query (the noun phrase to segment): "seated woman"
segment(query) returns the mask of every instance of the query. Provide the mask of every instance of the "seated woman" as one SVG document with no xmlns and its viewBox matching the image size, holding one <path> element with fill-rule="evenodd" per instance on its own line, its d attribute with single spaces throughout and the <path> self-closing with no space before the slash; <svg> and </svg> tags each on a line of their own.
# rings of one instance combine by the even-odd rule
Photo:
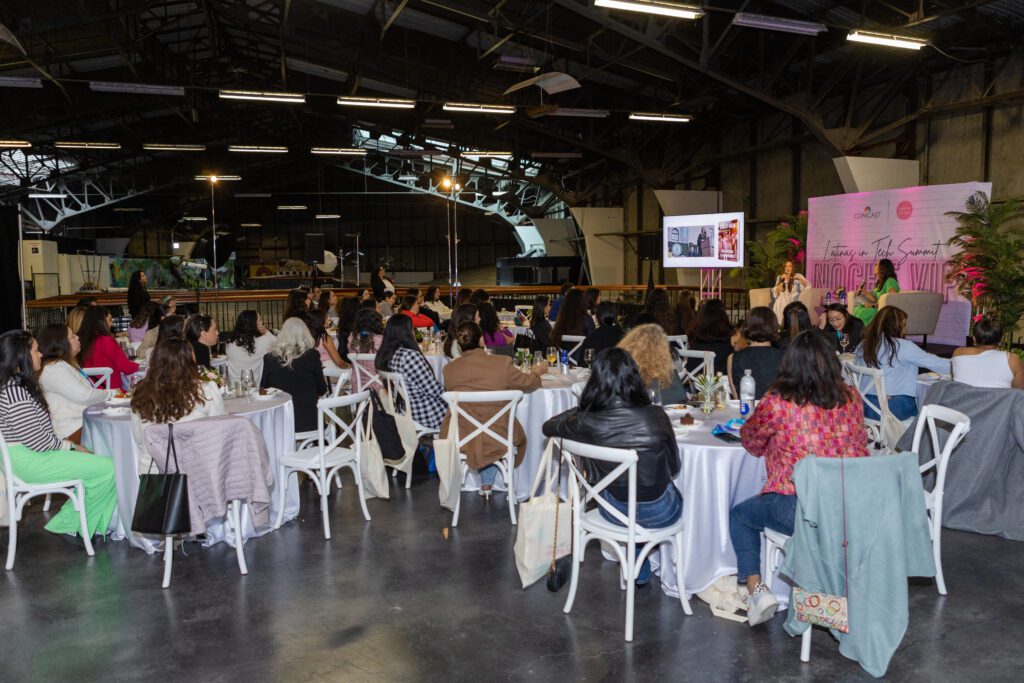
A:
<svg viewBox="0 0 1024 683">
<path fill-rule="evenodd" d="M 883 374 L 889 409 L 898 420 L 907 420 L 917 415 L 916 386 L 919 368 L 924 368 L 942 374 L 950 374 L 950 361 L 926 352 L 912 342 L 903 338 L 906 327 L 907 313 L 896 307 L 888 306 L 880 310 L 866 329 L 861 343 L 856 350 L 855 361 L 857 365 L 880 369 Z M 878 413 L 865 402 L 864 409 L 865 417 L 869 419 L 879 419 Z M 877 403 L 877 398 L 873 392 L 866 395 Z"/>
<path fill-rule="evenodd" d="M 93 454 L 69 440 L 60 438 L 54 431 L 45 397 L 36 380 L 41 367 L 41 356 L 36 342 L 28 331 L 13 330 L 0 335 L 0 428 L 8 447 L 13 473 L 26 483 L 41 484 L 81 479 L 84 485 L 84 504 L 89 534 L 106 533 L 116 506 L 116 488 L 113 462 L 111 458 Z M 74 541 L 81 530 L 79 513 L 69 500 L 45 525 L 47 531 L 65 535 Z"/>
<path fill-rule="evenodd" d="M 569 289 L 563 298 L 557 318 L 549 337 L 549 344 L 563 350 L 569 350 L 576 343 L 563 342 L 563 337 L 568 335 L 585 337 L 592 333 L 596 328 L 593 320 L 585 308 L 585 295 L 583 291 L 578 289 Z"/>
<path fill-rule="evenodd" d="M 348 354 L 348 347 L 349 341 L 355 326 L 356 317 L 360 309 L 359 300 L 355 297 L 342 297 L 336 307 L 336 312 L 338 317 L 337 328 L 337 341 L 338 351 L 343 361 L 349 363 Z"/>
<path fill-rule="evenodd" d="M 338 368 L 349 368 L 348 364 L 342 359 L 332 336 L 326 330 L 327 316 L 323 310 L 315 310 L 310 313 L 307 322 L 307 326 L 314 340 L 315 346 L 324 367 L 332 365 Z"/>
<path fill-rule="evenodd" d="M 457 306 L 450 320 L 449 331 L 444 341 L 443 348 L 444 354 L 449 358 L 457 358 L 461 356 L 461 350 L 456 340 L 456 335 L 452 333 L 466 322 L 474 322 L 479 324 L 480 320 L 478 306 L 474 304 L 465 303 Z"/>
<path fill-rule="evenodd" d="M 805 456 L 828 457 L 859 457 L 868 455 L 864 433 L 864 415 L 855 390 L 844 383 L 840 365 L 833 349 L 821 335 L 803 332 L 792 342 L 784 355 L 777 379 L 740 430 L 743 447 L 752 455 L 765 458 L 767 481 L 760 494 L 738 504 L 730 511 L 730 536 L 737 558 L 738 580 L 748 586 L 748 622 L 752 626 L 771 619 L 778 605 L 777 601 L 761 580 L 761 535 L 766 527 L 790 536 L 793 532 L 797 500 L 792 478 L 793 466 Z"/>
<path fill-rule="evenodd" d="M 826 307 L 825 314 L 820 317 L 819 327 L 831 341 L 836 349 L 842 352 L 853 350 L 859 345 L 862 339 L 865 326 L 863 322 L 849 313 L 843 304 L 831 304 Z M 841 334 L 847 334 L 848 342 L 845 351 L 840 343 Z"/>
<path fill-rule="evenodd" d="M 376 354 L 381 345 L 383 339 L 384 325 L 381 315 L 375 309 L 360 309 L 356 317 L 353 330 L 348 341 L 348 354 Z M 353 365 L 357 363 L 372 377 L 377 377 L 377 372 L 372 360 L 352 360 Z M 362 390 L 361 381 L 361 374 L 353 371 L 351 378 L 353 391 L 358 392 Z"/>
<path fill-rule="evenodd" d="M 452 317 L 453 310 L 446 305 L 441 297 L 441 289 L 437 286 L 429 286 L 426 291 L 423 302 L 423 307 L 427 308 L 436 313 L 441 321 L 447 321 Z"/>
<path fill-rule="evenodd" d="M 201 418 L 227 415 L 219 387 L 215 382 L 202 380 L 191 346 L 188 342 L 175 338 L 158 343 L 152 353 L 152 366 L 133 391 L 131 404 L 133 436 L 139 449 L 139 472 L 144 473 L 149 470 L 151 459 L 146 449 L 144 436 L 145 428 L 151 425 L 185 422 Z"/>
<path fill-rule="evenodd" d="M 423 355 L 415 339 L 412 321 L 409 316 L 397 315 L 388 320 L 381 345 L 376 355 L 375 366 L 378 371 L 388 371 L 402 374 L 407 388 L 411 415 L 417 424 L 427 429 L 438 429 L 445 415 L 447 407 L 442 397 L 444 389 L 437 380 L 430 365 Z"/>
<path fill-rule="evenodd" d="M 163 306 L 157 305 L 152 310 L 147 326 L 146 332 L 136 352 L 137 357 L 142 358 L 146 358 L 153 347 L 155 346 L 159 332 L 159 328 L 165 316 L 164 310 Z"/>
<path fill-rule="evenodd" d="M 67 327 L 73 331 L 76 335 L 79 334 L 84 317 L 89 307 L 77 306 L 68 313 L 65 323 Z"/>
<path fill-rule="evenodd" d="M 397 298 L 394 291 L 389 290 L 385 292 L 378 305 L 378 312 L 385 318 L 389 318 L 397 312 L 396 310 Z"/>
<path fill-rule="evenodd" d="M 483 332 L 480 326 L 474 322 L 465 322 L 453 332 L 462 351 L 461 356 L 448 364 L 443 370 L 444 384 L 446 390 L 468 392 L 517 390 L 529 393 L 541 386 L 540 376 L 546 372 L 546 366 L 536 366 L 527 374 L 515 367 L 512 358 L 506 356 L 490 355 L 485 352 Z M 493 464 L 505 455 L 505 450 L 491 437 L 480 435 L 468 443 L 461 451 L 466 455 L 469 467 L 479 471 L 481 478 L 481 492 L 488 498 L 499 469 Z M 482 423 L 487 422 L 502 405 L 474 404 L 466 407 L 466 411 Z M 513 428 L 513 442 L 516 448 L 515 467 L 520 464 L 525 453 L 526 439 L 525 433 L 517 420 Z M 497 433 L 507 433 L 508 417 L 504 416 L 492 426 Z M 460 433 L 467 436 L 474 428 L 466 419 L 459 423 Z M 442 424 L 440 434 L 446 434 L 451 416 L 449 412 Z"/>
<path fill-rule="evenodd" d="M 660 397 L 662 403 L 679 403 L 685 401 L 688 395 L 673 365 L 672 354 L 667 336 L 661 326 L 655 323 L 637 325 L 619 342 L 618 347 L 627 351 L 634 360 L 647 391 L 655 390 L 655 395 Z"/>
<path fill-rule="evenodd" d="M 951 361 L 952 377 L 955 381 L 983 388 L 1024 388 L 1024 364 L 1018 355 L 1004 351 L 999 348 L 1003 335 L 1003 329 L 997 321 L 987 317 L 983 317 L 975 323 L 973 332 L 974 346 L 957 348 L 953 353 Z"/>
<path fill-rule="evenodd" d="M 772 310 L 766 307 L 756 307 L 750 311 L 743 327 L 743 337 L 748 345 L 742 350 L 734 352 L 728 359 L 728 375 L 734 397 L 740 397 L 738 389 L 746 370 L 750 370 L 755 383 L 755 399 L 760 400 L 777 377 L 783 354 L 781 350 L 772 345 L 778 338 L 778 322 Z"/>
<path fill-rule="evenodd" d="M 660 407 L 652 405 L 640 371 L 632 356 L 621 348 L 612 348 L 597 354 L 591 376 L 581 395 L 578 408 L 573 408 L 548 420 L 543 426 L 543 434 L 548 437 L 560 437 L 589 444 L 635 450 L 638 455 L 636 478 L 636 521 L 641 527 L 660 528 L 672 526 L 682 515 L 682 498 L 672 479 L 680 472 L 681 462 L 676 437 L 667 414 Z M 628 476 L 624 473 L 600 494 L 614 507 L 626 515 L 628 500 Z M 613 464 L 590 460 L 589 465 L 596 477 L 602 478 L 614 468 Z M 650 577 L 650 563 L 645 559 L 636 580 L 638 586 L 646 585 Z M 618 525 L 622 524 L 601 508 L 601 514 L 608 522 Z M 664 333 L 657 324 L 650 324 L 659 332 Z"/>
<path fill-rule="evenodd" d="M 263 374 L 260 386 L 264 388 L 277 388 L 291 395 L 294 406 L 295 432 L 310 432 L 318 429 L 318 419 L 317 402 L 328 390 L 319 354 L 316 350 L 312 336 L 301 318 L 292 318 L 285 321 L 269 353 L 265 356 Z"/>
<path fill-rule="evenodd" d="M 784 308 L 783 316 L 780 320 L 781 326 L 781 332 L 778 342 L 781 349 L 784 351 L 790 341 L 803 331 L 811 330 L 815 334 L 825 337 L 825 333 L 813 324 L 809 310 L 802 302 L 794 301 Z"/>
<path fill-rule="evenodd" d="M 622 340 L 624 333 L 617 321 L 617 306 L 611 302 L 600 302 L 596 307 L 596 316 L 599 327 L 585 338 L 582 346 L 576 355 L 577 362 L 582 362 L 585 353 L 588 349 L 594 351 L 594 355 L 606 349 L 615 347 Z"/>
<path fill-rule="evenodd" d="M 688 334 L 688 342 L 689 350 L 700 351 L 710 351 L 715 353 L 714 366 L 714 373 L 727 374 L 727 359 L 733 351 L 731 340 L 734 331 L 734 327 L 729 319 L 723 302 L 719 299 L 709 299 L 703 305 L 698 313 L 692 329 Z M 699 360 L 691 359 L 687 361 L 687 366 L 692 369 L 699 365 Z"/>
<path fill-rule="evenodd" d="M 498 348 L 507 346 L 514 341 L 514 335 L 500 321 L 498 314 L 493 305 L 487 301 L 478 305 L 478 311 L 480 320 L 479 324 L 484 334 L 484 343 L 487 348 Z"/>
<path fill-rule="evenodd" d="M 784 319 L 783 311 L 790 304 L 798 300 L 804 289 L 812 287 L 810 283 L 803 275 L 795 271 L 795 263 L 791 260 L 786 260 L 783 265 L 783 272 L 777 276 L 775 283 L 771 290 L 772 302 L 772 309 L 777 319 Z"/>
<path fill-rule="evenodd" d="M 141 344 L 149 328 L 150 321 L 155 311 L 160 310 L 159 305 L 154 302 L 150 301 L 142 305 L 138 312 L 132 319 L 129 325 L 128 332 L 128 341 L 134 344 Z"/>
<path fill-rule="evenodd" d="M 112 370 L 110 385 L 110 389 L 122 389 L 122 374 L 131 375 L 138 371 L 140 365 L 128 359 L 111 332 L 111 318 L 106 309 L 97 306 L 88 308 L 84 316 L 80 332 L 81 350 L 79 356 L 79 362 L 82 368 L 108 368 Z"/>
<path fill-rule="evenodd" d="M 900 287 L 896 275 L 893 262 L 889 259 L 881 259 L 875 265 L 874 271 L 875 275 L 875 282 L 873 291 L 866 291 L 863 285 L 854 292 L 855 305 L 853 309 L 853 315 L 861 320 L 865 325 L 869 325 L 879 310 L 878 305 L 880 299 L 886 292 L 900 292 Z"/>
<path fill-rule="evenodd" d="M 61 324 L 46 326 L 39 335 L 38 345 L 42 360 L 42 370 L 39 376 L 39 383 L 47 404 L 54 431 L 59 438 L 69 440 L 80 446 L 84 410 L 90 406 L 105 402 L 114 395 L 116 391 L 95 388 L 78 366 L 76 357 L 80 349 L 79 339 L 70 329 Z"/>
<path fill-rule="evenodd" d="M 321 291 L 317 305 L 317 309 L 325 313 L 327 318 L 327 327 L 332 327 L 337 326 L 339 318 L 338 314 L 336 310 L 339 300 L 337 295 L 333 290 L 328 289 Z"/>
<path fill-rule="evenodd" d="M 650 292 L 642 312 L 650 315 L 654 323 L 660 325 L 667 335 L 675 334 L 678 327 L 675 308 L 671 304 L 667 290 L 663 289 L 655 289 Z"/>
<path fill-rule="evenodd" d="M 294 317 L 299 317 L 303 318 L 309 313 L 309 302 L 310 292 L 301 288 L 290 290 L 285 306 L 282 322 Z"/>
<path fill-rule="evenodd" d="M 225 352 L 228 362 L 228 376 L 232 382 L 240 380 L 243 372 L 248 370 L 253 372 L 253 378 L 258 385 L 261 380 L 265 356 L 269 351 L 276 339 L 275 335 L 267 330 L 259 313 L 254 310 L 243 310 L 238 316 L 233 330 L 228 337 Z"/>
<path fill-rule="evenodd" d="M 185 337 L 192 346 L 195 356 L 196 362 L 199 367 L 212 368 L 211 353 L 211 348 L 219 342 L 219 333 L 216 322 L 211 316 L 200 314 L 189 316 L 185 324 Z"/>
<path fill-rule="evenodd" d="M 404 297 L 402 301 L 399 313 L 408 317 L 416 328 L 434 328 L 434 321 L 429 317 L 420 312 L 420 298 L 418 294 L 411 294 Z"/>
<path fill-rule="evenodd" d="M 532 333 L 534 341 L 531 346 L 531 350 L 544 352 L 548 346 L 552 327 L 548 319 L 551 309 L 550 298 L 546 295 L 537 295 L 534 300 L 532 312 L 530 318 L 530 329 Z"/>
</svg>

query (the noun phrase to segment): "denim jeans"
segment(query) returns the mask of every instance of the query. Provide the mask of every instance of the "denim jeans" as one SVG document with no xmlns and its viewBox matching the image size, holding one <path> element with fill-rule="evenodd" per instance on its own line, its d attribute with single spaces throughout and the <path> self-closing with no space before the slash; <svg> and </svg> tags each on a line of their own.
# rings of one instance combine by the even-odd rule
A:
<svg viewBox="0 0 1024 683">
<path fill-rule="evenodd" d="M 680 519 L 682 512 L 682 498 L 677 488 L 670 483 L 663 494 L 658 498 L 651 501 L 638 501 L 636 507 L 636 521 L 638 525 L 647 528 L 662 528 L 670 526 Z M 604 490 L 599 494 L 623 515 L 627 515 L 627 503 L 619 500 L 611 495 L 608 491 Z M 641 585 L 649 581 L 651 570 L 649 560 L 645 560 L 638 575 L 637 583 Z M 620 521 L 616 519 L 601 506 L 600 513 L 607 521 L 620 526 L 624 526 Z M 638 546 L 637 555 L 641 551 Z"/>
<path fill-rule="evenodd" d="M 484 467 L 478 470 L 481 478 L 481 486 L 493 486 L 499 471 L 498 467 L 492 464 Z"/>
<path fill-rule="evenodd" d="M 790 536 L 793 532 L 797 497 L 793 495 L 766 493 L 749 498 L 731 509 L 729 523 L 730 536 L 737 559 L 738 580 L 743 583 L 750 575 L 761 575 L 761 534 L 766 527 Z"/>
<path fill-rule="evenodd" d="M 918 413 L 916 397 L 904 395 L 895 395 L 888 397 L 888 406 L 893 415 L 899 420 L 906 420 L 915 417 Z M 880 420 L 878 413 L 865 402 L 864 405 L 865 419 Z M 872 400 L 877 403 L 877 396 L 870 394 Z"/>
</svg>

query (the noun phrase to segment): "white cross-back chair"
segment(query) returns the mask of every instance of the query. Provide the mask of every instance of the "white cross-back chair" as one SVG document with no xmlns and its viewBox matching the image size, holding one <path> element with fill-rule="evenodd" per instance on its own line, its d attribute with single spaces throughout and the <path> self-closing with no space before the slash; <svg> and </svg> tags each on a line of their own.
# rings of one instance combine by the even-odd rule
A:
<svg viewBox="0 0 1024 683">
<path fill-rule="evenodd" d="M 83 368 L 82 373 L 88 377 L 94 388 L 109 389 L 112 375 L 112 368 L 98 367 L 96 368 Z"/>
<path fill-rule="evenodd" d="M 783 561 L 785 545 L 791 537 L 775 530 L 765 528 L 764 532 L 765 544 L 765 569 L 762 575 L 762 580 L 771 592 L 773 580 Z M 810 647 L 813 628 L 809 626 L 801 637 L 801 649 L 800 658 L 802 662 L 810 662 Z"/>
<path fill-rule="evenodd" d="M 277 483 L 279 494 L 279 508 L 275 528 L 280 527 L 283 518 L 288 477 L 294 473 L 303 472 L 314 482 L 320 497 L 325 539 L 331 539 L 327 502 L 331 481 L 339 481 L 338 474 L 342 468 L 349 468 L 353 473 L 364 518 L 369 522 L 370 518 L 366 505 L 361 472 L 362 443 L 364 439 L 364 417 L 369 401 L 369 391 L 333 398 L 323 398 L 318 401 L 318 432 L 317 441 L 300 450 L 285 455 L 279 459 Z M 348 409 L 349 417 L 344 419 L 338 415 L 338 409 Z"/>
<path fill-rule="evenodd" d="M 411 413 L 408 387 L 402 373 L 382 371 L 379 374 L 383 384 L 387 399 L 397 414 L 406 415 L 411 419 L 415 428 L 417 437 L 422 437 L 428 435 L 435 437 L 439 434 L 439 429 L 428 428 L 416 422 Z M 410 488 L 412 477 L 407 475 L 405 488 Z M 392 477 L 397 477 L 398 469 L 392 467 Z M 386 466 L 388 461 L 384 461 Z"/>
<path fill-rule="evenodd" d="M 383 386 L 377 371 L 370 371 L 359 361 L 367 362 L 374 368 L 375 354 L 354 354 L 350 353 L 349 357 L 352 362 L 352 374 L 351 379 L 352 391 L 362 392 L 371 389 L 381 390 Z"/>
<path fill-rule="evenodd" d="M 332 388 L 332 397 L 338 397 L 344 389 L 350 388 L 350 381 L 353 370 L 349 368 L 342 369 L 332 363 L 328 363 L 324 368 L 324 374 L 329 383 L 333 383 Z"/>
<path fill-rule="evenodd" d="M 574 355 L 582 346 L 586 337 L 577 335 L 563 335 L 561 339 L 563 349 L 567 344 L 574 344 L 571 348 L 567 349 L 568 353 L 569 363 L 572 365 L 576 365 L 579 363 L 574 359 Z"/>
<path fill-rule="evenodd" d="M 687 335 L 683 334 L 684 335 L 669 335 L 668 338 L 670 346 L 674 348 L 675 352 L 678 354 L 688 349 L 688 340 Z"/>
<path fill-rule="evenodd" d="M 857 365 L 850 361 L 844 361 L 843 372 L 847 382 L 855 388 L 865 405 L 871 408 L 879 415 L 879 419 L 869 419 L 865 417 L 865 423 L 869 437 L 874 443 L 876 447 L 890 452 L 913 420 L 901 421 L 894 416 L 890 410 L 882 370 Z"/>
<path fill-rule="evenodd" d="M 502 474 L 506 486 L 510 518 L 513 525 L 517 524 L 516 509 L 516 493 L 514 480 L 515 460 L 514 430 L 516 418 L 516 410 L 523 396 L 523 392 L 516 390 L 503 391 L 461 392 L 444 392 L 443 397 L 449 407 L 450 419 L 454 421 L 452 428 L 455 442 L 459 452 L 462 475 L 460 483 L 460 489 L 470 468 L 462 452 L 463 448 L 476 437 L 486 435 L 498 442 L 505 450 L 504 455 L 494 463 Z M 483 422 L 465 411 L 464 406 L 483 403 L 497 405 L 495 412 Z M 504 416 L 508 416 L 508 424 L 504 434 L 495 431 L 495 424 Z M 461 506 L 461 496 L 453 513 L 452 527 L 457 527 Z M 460 417 L 465 419 L 473 429 L 467 434 L 462 434 Z"/>
<path fill-rule="evenodd" d="M 679 373 L 680 380 L 684 385 L 690 384 L 698 377 L 702 374 L 710 376 L 714 374 L 715 353 L 711 351 L 684 350 L 677 353 L 682 363 L 681 369 Z M 700 361 L 695 367 L 689 369 L 687 361 L 690 359 L 696 359 Z"/>
<path fill-rule="evenodd" d="M 70 502 L 79 513 L 82 537 L 87 555 L 94 556 L 94 552 L 86 518 L 84 501 L 85 493 L 83 480 L 71 480 L 34 484 L 26 483 L 13 474 L 9 451 L 4 437 L 0 433 L 0 452 L 2 452 L 3 470 L 7 491 L 6 501 L 9 525 L 9 535 L 6 570 L 12 570 L 14 565 L 17 541 L 17 528 L 26 502 L 33 497 L 55 494 L 68 496 Z"/>
<path fill-rule="evenodd" d="M 923 407 L 919 415 L 913 441 L 912 451 L 919 454 L 921 442 L 926 426 L 931 439 L 932 459 L 920 466 L 920 472 L 924 474 L 934 468 L 936 477 L 932 491 L 925 491 L 925 502 L 928 515 L 933 548 L 933 554 L 936 571 L 936 584 L 939 594 L 947 595 L 941 561 L 941 530 L 944 487 L 949 458 L 971 428 L 971 422 L 968 416 L 960 412 L 944 406 L 930 404 Z M 939 424 L 947 425 L 950 430 L 944 444 L 940 444 Z"/>
<path fill-rule="evenodd" d="M 586 546 L 590 541 L 601 541 L 602 547 L 616 552 L 620 566 L 620 588 L 626 589 L 625 641 L 633 641 L 635 581 L 644 561 L 654 549 L 666 544 L 671 546 L 675 562 L 677 587 L 682 608 L 687 615 L 693 614 L 686 593 L 683 571 L 683 517 L 669 527 L 652 529 L 643 528 L 636 522 L 638 453 L 634 450 L 606 447 L 559 439 L 563 461 L 570 473 L 570 499 L 573 517 L 573 546 L 571 582 L 564 612 L 568 614 L 573 607 Z M 627 513 L 623 514 L 599 494 L 624 474 L 628 479 Z M 593 485 L 581 469 L 578 457 L 601 461 L 614 468 Z M 608 521 L 600 513 L 601 508 L 620 522 L 621 526 Z M 596 506 L 587 511 L 593 502 Z"/>
</svg>

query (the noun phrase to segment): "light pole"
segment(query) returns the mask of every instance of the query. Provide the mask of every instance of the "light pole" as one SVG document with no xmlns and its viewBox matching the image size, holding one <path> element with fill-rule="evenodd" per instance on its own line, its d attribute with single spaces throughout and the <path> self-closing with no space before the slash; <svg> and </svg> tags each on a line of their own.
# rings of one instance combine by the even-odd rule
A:
<svg viewBox="0 0 1024 683">
<path fill-rule="evenodd" d="M 457 205 L 456 194 L 462 189 L 461 185 L 450 177 L 445 177 L 441 183 L 442 189 L 448 190 L 450 207 L 447 207 L 446 216 L 448 220 L 448 229 L 447 234 L 449 270 L 449 287 L 450 307 L 454 304 L 455 291 L 461 285 L 458 281 L 458 246 L 457 223 Z"/>
<path fill-rule="evenodd" d="M 344 235 L 347 237 L 351 237 L 355 238 L 355 265 L 356 269 L 355 274 L 355 278 L 356 286 L 359 287 L 360 283 L 360 258 L 359 241 L 361 233 L 353 233 Z"/>
<path fill-rule="evenodd" d="M 215 204 L 215 186 L 217 182 L 224 181 L 240 181 L 241 177 L 234 175 L 225 175 L 210 174 L 195 176 L 195 180 L 204 181 L 208 182 L 210 189 L 211 211 L 213 261 L 211 268 L 213 272 L 215 291 L 219 289 L 219 282 L 217 278 L 217 270 L 216 266 L 217 254 L 217 238 Z"/>
</svg>

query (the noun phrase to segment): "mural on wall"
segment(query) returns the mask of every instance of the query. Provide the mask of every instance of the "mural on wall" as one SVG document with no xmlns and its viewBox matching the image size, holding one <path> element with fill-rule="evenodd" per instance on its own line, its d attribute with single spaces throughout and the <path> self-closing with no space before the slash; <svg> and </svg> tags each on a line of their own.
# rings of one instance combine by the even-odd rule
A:
<svg viewBox="0 0 1024 683">
<path fill-rule="evenodd" d="M 235 255 L 233 251 L 227 261 L 213 272 L 205 259 L 187 259 L 173 256 L 169 259 L 110 258 L 111 288 L 127 288 L 132 273 L 137 270 L 143 270 L 148 277 L 148 289 L 212 289 L 215 285 L 215 276 L 220 289 L 230 289 L 235 287 Z"/>
</svg>

